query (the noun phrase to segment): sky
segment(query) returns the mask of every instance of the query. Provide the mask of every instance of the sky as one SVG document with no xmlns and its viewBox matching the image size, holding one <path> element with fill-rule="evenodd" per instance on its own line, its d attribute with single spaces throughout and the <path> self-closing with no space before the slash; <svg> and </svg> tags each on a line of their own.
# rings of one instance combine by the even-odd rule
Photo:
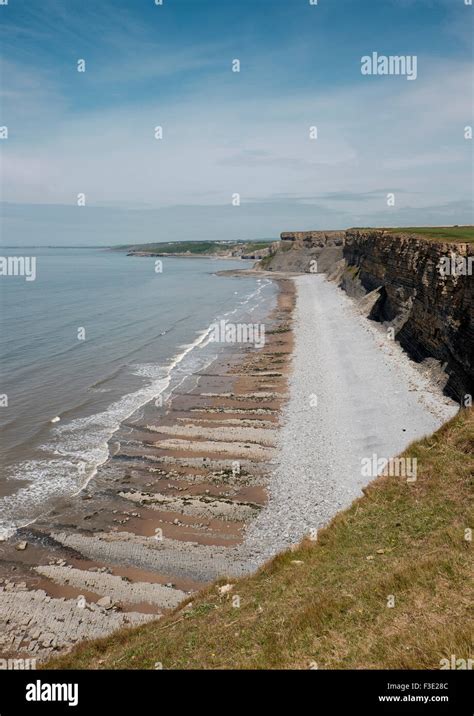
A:
<svg viewBox="0 0 474 716">
<path fill-rule="evenodd" d="M 0 139 L 2 242 L 7 245 L 99 245 L 197 239 L 248 239 L 278 237 L 281 231 L 346 228 L 350 226 L 403 226 L 472 223 L 472 140 L 465 138 L 465 127 L 473 125 L 472 27 L 474 7 L 463 0 L 319 0 L 315 6 L 308 0 L 163 0 L 160 6 L 153 0 L 10 0 L 0 7 L 1 69 L 1 126 L 8 126 L 8 138 Z M 361 58 L 375 52 L 384 56 L 417 56 L 417 76 L 361 74 Z M 162 126 L 163 139 L 155 138 L 155 127 Z M 240 72 L 231 71 L 235 59 L 240 61 Z M 310 127 L 317 127 L 317 139 L 310 138 Z M 77 72 L 80 59 L 85 61 L 85 72 Z"/>
</svg>

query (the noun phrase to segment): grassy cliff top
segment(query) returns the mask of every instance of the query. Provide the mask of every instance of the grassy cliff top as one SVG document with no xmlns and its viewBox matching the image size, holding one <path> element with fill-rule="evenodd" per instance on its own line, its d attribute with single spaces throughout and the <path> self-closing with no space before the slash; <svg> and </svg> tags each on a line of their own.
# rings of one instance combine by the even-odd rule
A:
<svg viewBox="0 0 474 716">
<path fill-rule="evenodd" d="M 383 230 L 393 233 L 415 234 L 424 239 L 443 242 L 474 243 L 474 226 L 453 226 L 449 227 L 408 227 L 388 228 Z"/>
<path fill-rule="evenodd" d="M 469 612 L 474 594 L 470 572 L 473 546 L 465 529 L 472 525 L 472 514 L 469 510 L 469 484 L 473 469 L 474 411 L 464 410 L 435 434 L 411 445 L 403 455 L 418 458 L 417 481 L 409 484 L 401 478 L 378 477 L 350 508 L 338 514 L 315 542 L 307 540 L 294 550 L 282 553 L 251 577 L 232 581 L 232 591 L 220 596 L 216 586 L 226 583 L 224 579 L 192 597 L 187 607 L 180 607 L 162 620 L 133 629 L 120 631 L 107 638 L 81 645 L 70 654 L 49 662 L 47 668 L 153 669 L 158 662 L 166 669 L 266 668 L 365 668 L 440 668 L 441 658 L 469 658 L 471 617 Z M 240 607 L 233 606 L 232 597 L 239 596 Z"/>
<path fill-rule="evenodd" d="M 442 242 L 474 243 L 474 225 L 468 225 L 466 226 L 458 226 L 436 227 L 432 226 L 424 227 L 352 227 L 347 231 L 381 231 L 394 234 L 414 235 L 422 239 L 433 241 Z M 281 234 L 281 243 L 291 245 L 292 238 L 297 234 L 303 235 L 307 234 L 309 239 L 311 234 L 330 234 L 330 231 L 301 231 L 299 232 L 285 232 Z M 335 233 L 344 233 L 342 232 L 332 232 Z"/>
</svg>

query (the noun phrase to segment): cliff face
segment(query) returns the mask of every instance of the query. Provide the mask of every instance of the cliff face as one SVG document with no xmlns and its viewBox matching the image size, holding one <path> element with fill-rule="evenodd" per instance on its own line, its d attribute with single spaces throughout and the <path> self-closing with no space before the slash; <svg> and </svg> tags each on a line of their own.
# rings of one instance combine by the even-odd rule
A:
<svg viewBox="0 0 474 716">
<path fill-rule="evenodd" d="M 273 271 L 312 272 L 310 273 L 327 272 L 338 261 L 343 257 L 342 251 L 345 231 L 312 231 L 308 232 L 282 232 L 280 245 L 272 248 L 272 255 L 263 263 L 260 267 Z"/>
<path fill-rule="evenodd" d="M 472 245 L 464 243 L 444 243 L 418 239 L 412 235 L 394 234 L 379 230 L 347 230 L 343 251 L 345 266 L 340 283 L 352 295 L 359 296 L 368 292 L 377 291 L 368 317 L 392 325 L 397 339 L 414 360 L 421 361 L 430 357 L 440 361 L 449 377 L 446 387 L 448 393 L 459 400 L 473 392 L 474 358 L 474 276 L 462 273 L 463 267 L 468 268 L 468 259 L 474 255 Z M 443 262 L 453 256 L 463 260 L 455 271 L 446 272 L 442 270 Z"/>
<path fill-rule="evenodd" d="M 394 233 L 383 230 L 366 230 L 350 229 L 346 231 L 305 232 L 284 233 L 278 249 L 262 268 L 283 271 L 324 272 L 364 306 L 370 319 L 382 322 L 393 329 L 395 337 L 412 358 L 419 362 L 429 358 L 439 361 L 445 372 L 445 391 L 460 402 L 464 402 L 465 396 L 474 394 L 474 278 L 472 271 L 474 249 L 473 244 L 431 241 L 412 234 Z M 455 256 L 458 262 L 456 270 L 442 271 L 443 262 Z M 471 267 L 469 276 L 469 258 Z"/>
<path fill-rule="evenodd" d="M 345 230 L 330 230 L 328 231 L 312 231 L 290 232 L 283 232 L 280 236 L 282 241 L 289 241 L 306 244 L 309 247 L 317 247 L 322 248 L 327 245 L 342 245 L 345 235 Z"/>
</svg>

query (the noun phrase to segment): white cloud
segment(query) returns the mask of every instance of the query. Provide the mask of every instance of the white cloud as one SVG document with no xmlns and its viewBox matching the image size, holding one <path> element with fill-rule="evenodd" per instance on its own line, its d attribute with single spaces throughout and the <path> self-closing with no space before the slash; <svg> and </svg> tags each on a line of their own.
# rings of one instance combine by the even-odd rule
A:
<svg viewBox="0 0 474 716">
<path fill-rule="evenodd" d="M 434 61 L 429 57 L 419 59 L 420 76 L 415 83 L 400 82 L 400 78 L 369 78 L 349 87 L 291 93 L 291 102 L 286 94 L 261 95 L 241 77 L 215 81 L 203 80 L 179 100 L 160 100 L 159 96 L 146 104 L 131 104 L 124 95 L 121 106 L 99 111 L 71 112 L 48 72 L 26 75 L 20 67 L 10 68 L 16 90 L 6 89 L 11 139 L 4 151 L 3 199 L 18 202 L 74 204 L 77 194 L 84 191 L 90 204 L 146 204 L 154 206 L 229 204 L 233 193 L 262 202 L 276 195 L 308 195 L 317 199 L 331 192 L 366 192 L 400 186 L 399 207 L 426 207 L 464 200 L 469 194 L 471 148 L 461 135 L 471 116 L 469 91 L 471 72 L 468 63 Z M 364 205 L 365 216 L 386 210 L 384 196 L 377 194 Z M 178 53 L 172 64 L 184 70 L 192 65 L 190 52 Z M 339 215 L 351 217 L 353 202 L 338 202 Z M 111 66 L 95 79 L 97 84 L 112 81 Z M 164 127 L 164 141 L 154 140 L 154 128 L 158 123 Z M 313 141 L 308 138 L 309 125 L 318 125 L 319 138 Z M 145 68 L 146 72 L 172 71 L 158 65 Z M 270 222 L 272 208 L 260 206 Z"/>
</svg>

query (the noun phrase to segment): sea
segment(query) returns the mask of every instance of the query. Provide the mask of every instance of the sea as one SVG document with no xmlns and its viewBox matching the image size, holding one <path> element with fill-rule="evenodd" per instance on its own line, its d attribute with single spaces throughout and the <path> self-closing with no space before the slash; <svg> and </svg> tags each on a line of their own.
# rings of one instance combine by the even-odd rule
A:
<svg viewBox="0 0 474 716">
<path fill-rule="evenodd" d="M 249 268 L 249 262 L 236 260 L 181 258 L 128 257 L 125 252 L 101 248 L 2 249 L 2 255 L 35 257 L 35 280 L 18 275 L 0 276 L 0 539 L 7 538 L 86 486 L 109 456 L 108 442 L 124 420 L 129 419 L 145 404 L 164 395 L 168 396 L 190 375 L 210 364 L 226 346 L 210 340 L 213 324 L 221 319 L 235 323 L 262 322 L 276 302 L 275 284 L 264 277 L 219 275 L 222 270 Z"/>
</svg>

